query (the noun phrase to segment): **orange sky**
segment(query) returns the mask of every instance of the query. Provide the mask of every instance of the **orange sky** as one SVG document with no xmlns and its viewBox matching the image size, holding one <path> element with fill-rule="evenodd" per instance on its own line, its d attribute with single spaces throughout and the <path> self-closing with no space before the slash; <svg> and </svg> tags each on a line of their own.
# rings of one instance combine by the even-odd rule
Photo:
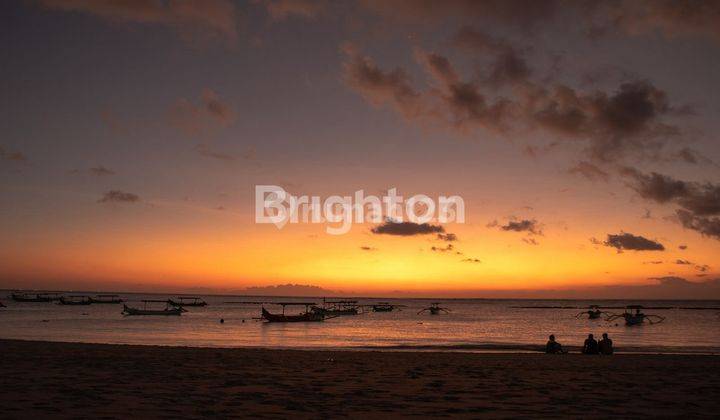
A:
<svg viewBox="0 0 720 420">
<path fill-rule="evenodd" d="M 690 24 L 668 4 L 643 3 L 631 12 L 600 2 L 591 20 L 571 2 L 556 10 L 526 10 L 509 1 L 502 10 L 481 10 L 466 2 L 401 2 L 391 10 L 378 3 L 350 1 L 270 9 L 266 3 L 214 1 L 179 18 L 171 3 L 147 10 L 113 2 L 93 3 L 20 2 L 4 5 L 2 46 L 9 59 L 0 72 L 7 87 L 0 112 L 0 288 L 175 289 L 239 290 L 246 287 L 298 282 L 350 293 L 436 292 L 570 288 L 615 284 L 646 284 L 670 275 L 696 282 L 717 279 L 720 250 L 720 148 L 718 142 L 720 99 L 717 95 L 720 49 L 716 28 L 700 16 Z M 282 229 L 253 223 L 254 187 L 279 184 L 292 193 L 324 197 L 363 191 L 376 195 L 394 186 L 405 197 L 415 194 L 462 196 L 468 223 L 443 225 L 458 241 L 446 242 L 429 233 L 404 236 L 373 233 L 373 224 L 356 225 L 344 236 L 327 235 L 323 225 L 288 225 Z M 603 26 L 603 34 L 589 39 L 587 23 Z"/>
</svg>

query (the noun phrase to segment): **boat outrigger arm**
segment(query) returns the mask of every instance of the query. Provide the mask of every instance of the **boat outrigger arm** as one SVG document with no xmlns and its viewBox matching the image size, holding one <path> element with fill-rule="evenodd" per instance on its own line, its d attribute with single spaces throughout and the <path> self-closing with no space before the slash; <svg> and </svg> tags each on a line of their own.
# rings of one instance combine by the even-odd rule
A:
<svg viewBox="0 0 720 420">
<path fill-rule="evenodd" d="M 625 312 L 621 314 L 611 314 L 605 319 L 610 322 L 623 317 L 627 326 L 640 325 L 645 321 L 652 325 L 663 322 L 666 318 L 658 315 L 649 314 L 645 314 L 642 312 L 643 306 L 637 305 L 630 305 L 625 308 Z M 632 312 L 634 309 L 635 313 Z"/>
</svg>

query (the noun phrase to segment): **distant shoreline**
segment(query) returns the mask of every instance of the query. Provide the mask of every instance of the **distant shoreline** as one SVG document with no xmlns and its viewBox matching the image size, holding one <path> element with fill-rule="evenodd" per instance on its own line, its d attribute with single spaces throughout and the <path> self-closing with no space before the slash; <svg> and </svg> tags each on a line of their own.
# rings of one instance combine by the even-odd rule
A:
<svg viewBox="0 0 720 420">
<path fill-rule="evenodd" d="M 669 417 L 710 418 L 720 411 L 720 357 L 696 355 L 618 355 L 602 357 L 578 355 L 446 353 L 438 352 L 308 351 L 83 344 L 0 340 L 0 386 L 3 390 L 3 416 L 10 418 L 85 417 L 223 417 L 256 416 L 307 418 L 325 415 L 362 417 L 413 416 L 512 417 Z M 628 395 L 638 385 L 643 391 Z"/>
</svg>

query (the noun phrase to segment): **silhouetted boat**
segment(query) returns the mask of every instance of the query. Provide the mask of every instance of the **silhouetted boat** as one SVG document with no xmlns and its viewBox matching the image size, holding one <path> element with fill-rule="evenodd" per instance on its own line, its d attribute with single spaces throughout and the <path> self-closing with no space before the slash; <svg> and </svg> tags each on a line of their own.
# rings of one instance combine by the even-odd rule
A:
<svg viewBox="0 0 720 420">
<path fill-rule="evenodd" d="M 580 316 L 587 315 L 589 320 L 595 319 L 599 319 L 604 312 L 600 310 L 598 305 L 590 305 L 586 311 L 581 312 L 576 315 L 576 318 L 579 318 Z"/>
<path fill-rule="evenodd" d="M 65 305 L 88 305 L 92 304 L 92 300 L 89 296 L 81 295 L 71 295 L 67 296 L 60 296 L 58 304 Z"/>
<path fill-rule="evenodd" d="M 394 310 L 396 306 L 388 303 L 389 302 L 379 302 L 378 304 L 374 305 L 372 305 L 372 308 L 373 312 L 391 312 Z"/>
<path fill-rule="evenodd" d="M 606 320 L 610 322 L 619 318 L 624 318 L 626 326 L 631 326 L 642 325 L 644 321 L 648 321 L 648 323 L 653 324 L 662 322 L 666 319 L 660 315 L 645 314 L 642 312 L 643 306 L 639 305 L 627 305 L 623 314 L 612 314 Z"/>
<path fill-rule="evenodd" d="M 125 301 L 118 296 L 120 295 L 112 294 L 102 294 L 90 298 L 93 304 L 117 304 L 122 303 Z"/>
<path fill-rule="evenodd" d="M 59 295 L 54 293 L 32 293 L 23 292 L 19 293 L 12 293 L 11 296 L 12 300 L 19 302 L 51 302 L 59 299 Z"/>
<path fill-rule="evenodd" d="M 1 302 L 0 303 L 0 307 L 4 307 L 3 308 L 7 306 L 5 305 Z"/>
<path fill-rule="evenodd" d="M 359 308 L 358 301 L 354 300 L 349 300 L 327 301 L 323 300 L 323 307 L 312 306 L 312 311 L 323 314 L 326 316 L 340 316 L 357 315 L 359 312 Z"/>
<path fill-rule="evenodd" d="M 261 318 L 269 322 L 316 322 L 323 321 L 327 318 L 323 313 L 310 310 L 310 307 L 314 306 L 316 303 L 296 302 L 279 302 L 274 304 L 282 305 L 282 314 L 272 314 L 263 307 L 261 309 Z M 295 315 L 285 315 L 285 306 L 305 306 L 305 312 Z"/>
<path fill-rule="evenodd" d="M 168 300 L 141 300 L 144 304 L 143 309 L 135 308 L 130 307 L 124 304 L 122 314 L 127 316 L 144 315 L 171 316 L 178 316 L 187 311 L 183 309 L 183 308 L 171 305 Z M 165 303 L 165 309 L 147 309 L 147 303 Z"/>
<path fill-rule="evenodd" d="M 449 313 L 450 311 L 449 309 L 445 308 L 439 306 L 439 302 L 433 302 L 430 307 L 425 308 L 419 311 L 418 314 L 420 314 L 426 311 L 427 311 L 432 315 L 437 315 L 441 313 L 442 312 Z"/>
<path fill-rule="evenodd" d="M 181 296 L 176 299 L 178 300 L 169 299 L 168 302 L 172 305 L 179 307 L 185 307 L 183 306 L 194 307 L 203 307 L 208 305 L 202 298 L 198 297 Z"/>
</svg>

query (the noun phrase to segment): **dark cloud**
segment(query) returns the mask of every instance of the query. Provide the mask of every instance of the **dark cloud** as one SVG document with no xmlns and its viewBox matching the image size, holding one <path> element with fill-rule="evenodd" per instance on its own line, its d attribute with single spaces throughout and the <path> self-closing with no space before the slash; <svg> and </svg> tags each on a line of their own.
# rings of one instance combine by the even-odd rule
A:
<svg viewBox="0 0 720 420">
<path fill-rule="evenodd" d="M 443 227 L 439 225 L 433 225 L 426 223 L 419 224 L 410 222 L 396 222 L 389 220 L 386 222 L 371 229 L 371 232 L 375 234 L 384 234 L 400 236 L 408 236 L 443 233 L 445 232 Z"/>
<path fill-rule="evenodd" d="M 447 252 L 452 251 L 454 250 L 454 246 L 451 244 L 449 244 L 445 247 L 439 247 L 433 246 L 431 247 L 431 251 L 438 252 Z"/>
<path fill-rule="evenodd" d="M 632 180 L 630 186 L 643 198 L 659 203 L 673 203 L 682 208 L 675 211 L 679 222 L 686 228 L 698 231 L 705 236 L 720 239 L 720 216 L 720 194 L 720 185 L 709 183 L 701 183 L 678 180 L 666 175 L 656 173 L 644 174 L 633 168 L 623 168 L 622 174 Z"/>
<path fill-rule="evenodd" d="M 682 226 L 688 229 L 694 230 L 700 233 L 704 236 L 720 240 L 720 217 L 707 217 L 697 216 L 690 212 L 685 210 L 680 209 L 676 211 L 676 215 Z"/>
<path fill-rule="evenodd" d="M 423 106 L 420 94 L 414 90 L 406 72 L 399 68 L 386 72 L 380 69 L 371 58 L 360 55 L 352 45 L 345 45 L 344 50 L 350 60 L 343 65 L 345 82 L 364 97 L 367 101 L 376 106 L 390 106 L 407 118 L 415 118 L 423 114 Z"/>
<path fill-rule="evenodd" d="M 580 175 L 591 181 L 602 181 L 606 182 L 610 179 L 610 174 L 601 169 L 597 166 L 589 162 L 585 161 L 582 161 L 577 164 L 568 170 L 568 173 Z"/>
<path fill-rule="evenodd" d="M 675 262 L 675 264 L 682 265 L 692 265 L 693 263 L 687 260 L 681 259 L 677 259 Z"/>
<path fill-rule="evenodd" d="M 536 239 L 532 238 L 522 238 L 522 241 L 526 243 L 526 244 L 533 245 L 539 245 L 539 243 Z"/>
<path fill-rule="evenodd" d="M 47 9 L 71 12 L 82 12 L 115 22 L 146 25 L 153 24 L 162 25 L 179 30 L 184 37 L 221 38 L 231 43 L 237 40 L 236 17 L 237 13 L 235 4 L 228 0 L 171 0 L 167 1 L 145 0 L 104 1 L 94 0 L 40 0 L 39 4 Z"/>
<path fill-rule="evenodd" d="M 124 192 L 119 190 L 112 190 L 105 193 L 102 198 L 97 201 L 100 203 L 109 203 L 113 202 L 128 203 L 132 203 L 139 202 L 140 200 L 139 196 L 135 194 L 131 193 Z"/>
<path fill-rule="evenodd" d="M 604 8 L 600 9 L 599 13 L 606 13 L 607 26 L 622 30 L 628 34 L 661 33 L 667 37 L 692 36 L 698 36 L 707 37 L 716 41 L 720 41 L 720 5 L 717 1 L 687 0 L 624 0 L 618 5 L 608 1 L 603 2 Z"/>
<path fill-rule="evenodd" d="M 182 131 L 193 136 L 207 134 L 219 128 L 231 126 L 235 121 L 236 117 L 235 112 L 231 106 L 220 99 L 219 95 L 211 89 L 204 89 L 200 96 L 199 100 L 195 103 L 183 98 L 177 101 L 171 108 L 169 112 L 170 123 Z"/>
<path fill-rule="evenodd" d="M 453 44 L 486 52 L 493 63 L 490 68 L 479 71 L 480 76 L 475 80 L 463 80 L 447 57 L 438 53 L 415 50 L 416 59 L 431 77 L 431 87 L 425 90 L 415 88 L 404 70 L 399 68 L 383 72 L 370 58 L 361 56 L 352 48 L 346 48 L 349 59 L 344 66 L 346 83 L 374 105 L 388 105 L 405 117 L 423 123 L 434 122 L 456 129 L 481 129 L 505 135 L 518 130 L 543 130 L 566 140 L 582 141 L 587 144 L 587 154 L 594 161 L 611 162 L 628 155 L 657 160 L 668 141 L 681 133 L 677 126 L 669 124 L 665 119 L 674 111 L 665 92 L 644 79 L 624 82 L 614 91 L 581 91 L 562 84 L 555 85 L 531 80 L 532 72 L 518 50 L 481 32 L 465 28 L 454 37 Z M 513 89 L 497 90 L 506 83 L 512 83 Z M 527 148 L 533 155 L 536 149 Z"/>
<path fill-rule="evenodd" d="M 688 248 L 687 245 L 680 245 L 677 247 L 681 250 L 686 250 Z"/>
<path fill-rule="evenodd" d="M 616 248 L 620 252 L 624 250 L 645 251 L 664 251 L 665 247 L 660 243 L 646 238 L 642 236 L 639 236 L 628 233 L 621 233 L 619 234 L 608 234 L 606 240 L 603 245 Z"/>
<path fill-rule="evenodd" d="M 663 264 L 663 261 L 647 261 L 649 262 L 645 262 L 642 264 L 647 264 L 658 265 Z"/>
<path fill-rule="evenodd" d="M 440 232 L 437 236 L 438 239 L 444 241 L 450 242 L 457 241 L 457 235 L 452 233 L 448 233 L 444 234 Z"/>
<path fill-rule="evenodd" d="M 462 259 L 461 262 L 476 263 L 481 263 L 481 260 L 476 258 L 464 258 L 466 259 Z"/>
<path fill-rule="evenodd" d="M 105 176 L 114 175 L 115 173 L 114 171 L 105 167 L 101 165 L 98 166 L 89 168 L 88 171 L 91 175 L 100 176 Z"/>
<path fill-rule="evenodd" d="M 710 268 L 710 266 L 705 264 L 701 265 L 697 265 L 695 266 L 696 270 L 703 272 L 707 272 Z"/>
<path fill-rule="evenodd" d="M 564 85 L 557 85 L 550 90 L 536 85 L 530 85 L 526 89 L 523 107 L 527 118 L 541 128 L 568 138 L 588 140 L 589 144 L 588 152 L 593 159 L 601 161 L 610 161 L 628 154 L 636 153 L 643 156 L 656 149 L 661 149 L 667 139 L 677 134 L 680 129 L 662 122 L 661 118 L 670 113 L 671 108 L 666 93 L 646 81 L 638 80 L 621 84 L 616 92 L 610 93 L 600 91 L 588 92 L 581 92 Z"/>
<path fill-rule="evenodd" d="M 376 251 L 377 249 L 378 248 L 367 246 L 361 246 L 360 249 L 364 251 Z"/>
<path fill-rule="evenodd" d="M 500 226 L 500 229 L 507 231 L 522 232 L 526 232 L 533 235 L 543 235 L 542 228 L 538 221 L 534 219 L 524 219 L 522 220 L 511 220 L 505 225 Z"/>
<path fill-rule="evenodd" d="M 19 162 L 26 162 L 28 159 L 26 155 L 22 153 L 17 151 L 13 152 L 6 151 L 4 148 L 0 147 L 0 160 L 5 160 Z"/>
<path fill-rule="evenodd" d="M 484 32 L 474 28 L 466 26 L 460 29 L 451 40 L 451 44 L 455 47 L 467 52 L 493 56 L 493 60 L 489 70 L 489 74 L 486 78 L 488 83 L 492 86 L 497 86 L 507 83 L 517 83 L 525 81 L 530 77 L 532 72 L 523 55 L 518 49 L 511 44 L 503 40 L 495 38 Z"/>
</svg>

